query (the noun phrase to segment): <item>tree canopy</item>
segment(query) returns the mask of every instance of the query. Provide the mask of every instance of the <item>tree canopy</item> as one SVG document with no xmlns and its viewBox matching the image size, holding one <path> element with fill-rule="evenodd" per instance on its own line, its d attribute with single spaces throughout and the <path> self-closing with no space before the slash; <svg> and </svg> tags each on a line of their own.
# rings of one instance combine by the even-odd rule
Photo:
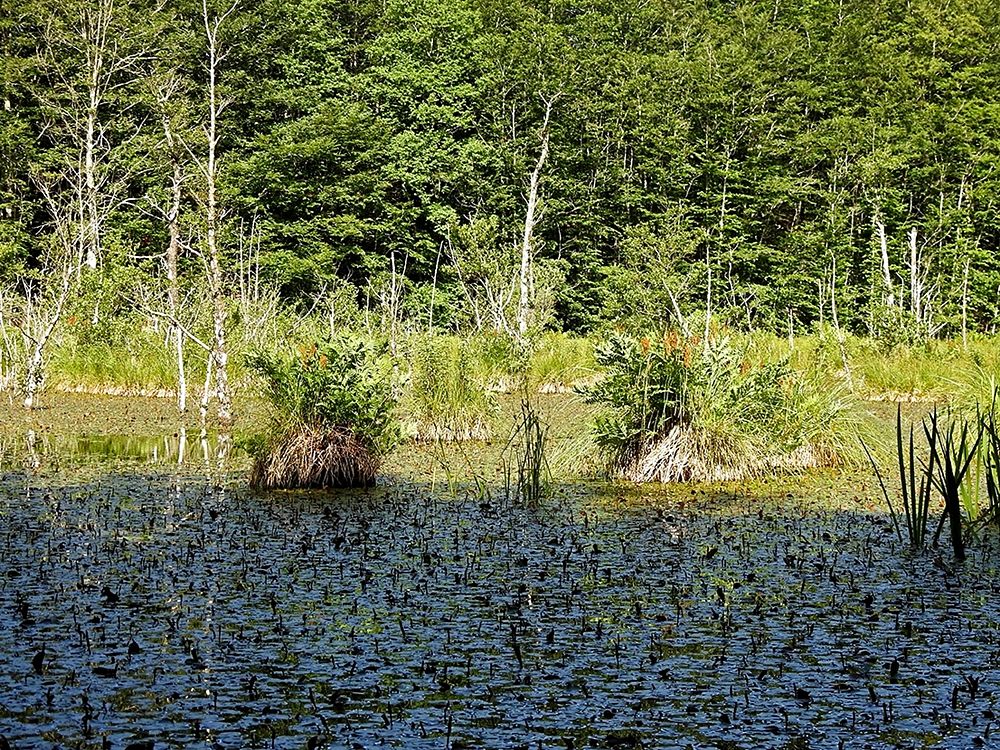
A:
<svg viewBox="0 0 1000 750">
<path fill-rule="evenodd" d="M 408 314 L 426 317 L 427 288 L 435 289 L 434 326 L 459 329 L 478 320 L 467 290 L 518 261 L 530 174 L 540 153 L 544 113 L 550 106 L 549 153 L 539 184 L 539 213 L 532 237 L 537 286 L 549 288 L 553 310 L 547 324 L 578 332 L 707 307 L 738 325 L 778 328 L 822 320 L 835 294 L 843 325 L 875 333 L 891 308 L 936 331 L 996 327 L 1000 294 L 1000 7 L 992 0 L 439 0 L 243 0 L 221 30 L 219 172 L 223 259 L 233 270 L 250 237 L 264 279 L 277 285 L 289 305 L 306 305 L 323 291 L 353 284 L 362 300 L 394 270 L 404 278 Z M 190 154 L 201 148 L 206 77 L 203 11 L 227 11 L 187 0 L 26 0 L 0 10 L 0 284 L 29 280 L 54 242 L 53 210 L 61 194 L 80 208 L 80 252 L 93 252 L 100 274 L 154 273 L 168 233 L 153 207 L 164 203 L 173 159 L 184 161 L 185 236 L 198 235 L 200 175 Z M 163 117 L 174 123 L 174 151 L 164 145 Z M 82 189 L 68 190 L 75 169 Z"/>
</svg>

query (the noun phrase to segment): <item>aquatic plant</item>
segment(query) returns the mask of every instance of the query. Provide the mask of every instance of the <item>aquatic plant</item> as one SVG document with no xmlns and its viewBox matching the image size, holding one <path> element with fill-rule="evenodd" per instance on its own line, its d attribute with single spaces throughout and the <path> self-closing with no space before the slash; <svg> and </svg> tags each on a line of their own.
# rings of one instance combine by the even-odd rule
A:
<svg viewBox="0 0 1000 750">
<path fill-rule="evenodd" d="M 793 471 L 854 459 L 855 434 L 864 413 L 843 384 L 818 374 L 795 372 L 786 361 L 754 363 L 726 337 L 704 340 L 670 331 L 659 340 L 616 336 L 595 352 L 605 377 L 583 391 L 588 401 L 605 407 L 595 426 L 596 441 L 608 459 L 613 474 L 635 481 L 706 481 L 729 480 Z"/>
<path fill-rule="evenodd" d="M 982 470 L 985 477 L 986 493 L 988 506 L 985 516 L 986 522 L 1000 528 L 1000 429 L 998 429 L 996 414 L 996 401 L 994 396 L 992 407 L 982 418 L 983 438 L 980 451 Z"/>
<path fill-rule="evenodd" d="M 970 469 L 977 460 L 985 429 L 982 417 L 970 418 L 962 414 L 951 414 L 946 425 L 942 425 L 936 408 L 921 422 L 926 444 L 926 459 L 917 453 L 914 443 L 914 429 L 912 423 L 908 429 L 908 440 L 904 445 L 904 430 L 901 413 L 901 407 L 897 406 L 896 433 L 897 462 L 902 500 L 902 516 L 906 525 L 906 535 L 912 549 L 925 547 L 932 490 L 943 499 L 944 507 L 932 541 L 937 545 L 946 520 L 948 524 L 953 550 L 957 560 L 965 559 L 964 526 L 971 526 L 976 519 L 967 512 L 963 516 L 964 495 L 978 491 L 979 476 L 972 475 L 972 482 L 978 486 L 969 488 Z M 904 542 L 899 512 L 894 504 L 886 481 L 872 453 L 862 439 L 863 447 L 875 472 L 899 539 Z"/>
<path fill-rule="evenodd" d="M 930 446 L 931 455 L 928 473 L 935 487 L 945 502 L 945 513 L 935 535 L 935 543 L 942 529 L 944 518 L 948 519 L 951 539 L 955 557 L 959 560 L 965 560 L 965 550 L 961 496 L 962 486 L 979 449 L 983 434 L 981 422 L 961 416 L 951 419 L 946 427 L 940 426 L 936 408 L 924 422 L 924 430 Z"/>
<path fill-rule="evenodd" d="M 894 504 L 886 481 L 873 454 L 862 438 L 861 444 L 874 470 L 890 514 L 896 534 L 900 542 L 907 541 L 912 549 L 919 550 L 926 544 L 927 526 L 933 482 L 932 478 L 936 456 L 933 444 L 937 437 L 937 431 L 927 432 L 927 438 L 931 446 L 929 463 L 920 460 L 915 452 L 913 424 L 909 425 L 908 440 L 905 444 L 901 408 L 897 404 L 896 431 L 896 446 L 898 473 L 902 497 L 902 516 L 905 522 L 906 536 L 904 541 L 899 512 Z"/>
<path fill-rule="evenodd" d="M 507 497 L 528 505 L 536 505 L 548 491 L 550 480 L 550 471 L 546 456 L 546 449 L 548 438 L 548 428 L 541 420 L 538 410 L 527 396 L 523 396 L 520 403 L 520 419 L 516 422 L 504 451 L 503 466 L 505 482 L 505 493 Z"/>
<path fill-rule="evenodd" d="M 273 408 L 274 420 L 270 434 L 253 448 L 254 461 L 250 479 L 252 486 L 261 488 L 326 487 L 363 486 L 372 484 L 382 459 L 398 442 L 399 428 L 394 415 L 395 401 L 388 372 L 381 366 L 373 349 L 362 341 L 340 338 L 321 344 L 301 345 L 293 352 L 269 352 L 261 350 L 250 353 L 246 359 L 247 367 L 262 377 L 265 395 Z"/>
</svg>

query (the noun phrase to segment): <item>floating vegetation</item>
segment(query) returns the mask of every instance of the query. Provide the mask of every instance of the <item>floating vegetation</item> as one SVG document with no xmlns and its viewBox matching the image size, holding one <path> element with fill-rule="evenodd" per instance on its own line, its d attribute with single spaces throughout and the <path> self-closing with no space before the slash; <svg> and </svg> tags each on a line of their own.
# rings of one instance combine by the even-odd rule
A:
<svg viewBox="0 0 1000 750">
<path fill-rule="evenodd" d="M 846 493 L 832 504 L 815 485 L 804 498 L 761 484 L 753 495 L 690 490 L 629 495 L 598 485 L 561 485 L 536 506 L 461 491 L 441 497 L 419 483 L 337 493 L 247 494 L 177 469 L 130 466 L 128 474 L 79 467 L 67 476 L 7 474 L 0 487 L 0 733 L 12 747 L 168 747 L 391 747 L 818 748 L 967 747 L 990 740 L 1000 673 L 994 653 L 1000 625 L 999 551 L 988 539 L 974 546 L 964 567 L 909 553 L 884 513 L 872 513 Z"/>
</svg>

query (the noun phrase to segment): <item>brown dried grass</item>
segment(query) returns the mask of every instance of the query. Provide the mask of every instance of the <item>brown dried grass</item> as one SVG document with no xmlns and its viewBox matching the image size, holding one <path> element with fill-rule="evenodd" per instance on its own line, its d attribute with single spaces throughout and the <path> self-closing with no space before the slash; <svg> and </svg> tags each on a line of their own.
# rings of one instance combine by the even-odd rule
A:
<svg viewBox="0 0 1000 750">
<path fill-rule="evenodd" d="M 256 457 L 251 470 L 250 486 L 259 489 L 322 489 L 372 486 L 382 460 L 348 430 L 304 425 L 299 425 L 289 429 Z"/>
<path fill-rule="evenodd" d="M 448 442 L 470 442 L 477 441 L 484 442 L 489 440 L 491 436 L 490 426 L 483 419 L 475 419 L 468 423 L 456 426 L 422 422 L 410 422 L 410 428 L 414 441 L 427 443 Z"/>
<path fill-rule="evenodd" d="M 649 444 L 618 461 L 614 472 L 621 478 L 636 482 L 704 482 L 733 481 L 801 471 L 811 468 L 835 464 L 838 459 L 835 455 L 816 446 L 804 445 L 787 452 L 776 452 L 773 447 L 676 424 L 664 437 Z"/>
</svg>

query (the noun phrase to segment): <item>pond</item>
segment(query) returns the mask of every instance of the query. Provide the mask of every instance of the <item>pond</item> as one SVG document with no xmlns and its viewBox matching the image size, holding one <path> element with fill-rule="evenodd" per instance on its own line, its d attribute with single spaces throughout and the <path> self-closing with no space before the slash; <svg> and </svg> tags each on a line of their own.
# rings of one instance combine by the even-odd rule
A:
<svg viewBox="0 0 1000 750">
<path fill-rule="evenodd" d="M 253 494 L 245 490 L 239 472 L 220 470 L 218 444 L 189 439 L 189 459 L 179 463 L 179 434 L 150 439 L 48 437 L 32 457 L 22 436 L 10 443 L 0 487 L 0 733 L 13 748 L 241 747 L 572 748 L 966 748 L 992 743 L 1000 667 L 1000 586 L 995 545 L 982 540 L 962 567 L 945 552 L 913 556 L 900 548 L 888 520 L 842 477 L 723 490 L 645 491 L 597 482 L 564 483 L 538 508 L 518 507 L 498 491 L 447 490 L 402 472 L 370 492 Z"/>
</svg>

